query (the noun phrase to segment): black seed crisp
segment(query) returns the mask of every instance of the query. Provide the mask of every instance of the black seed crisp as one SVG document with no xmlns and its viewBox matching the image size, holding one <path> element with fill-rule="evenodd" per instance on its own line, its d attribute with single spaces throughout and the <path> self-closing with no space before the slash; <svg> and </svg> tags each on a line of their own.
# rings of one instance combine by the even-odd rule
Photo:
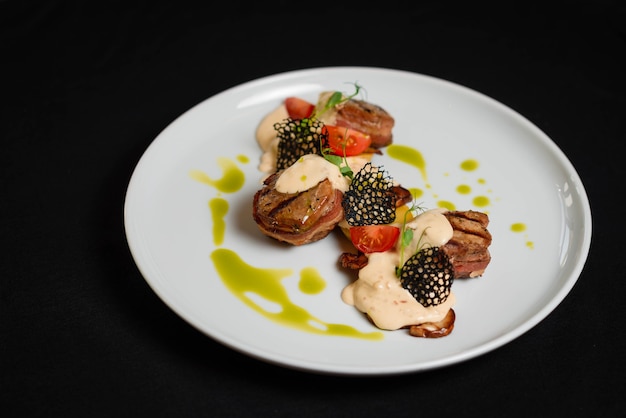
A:
<svg viewBox="0 0 626 418">
<path fill-rule="evenodd" d="M 439 247 L 430 247 L 421 250 L 407 260 L 402 269 L 400 280 L 403 287 L 408 290 L 419 303 L 426 307 L 438 305 L 446 301 L 450 293 L 453 280 L 453 267 L 445 253 L 441 252 Z"/>
<path fill-rule="evenodd" d="M 345 193 L 342 203 L 344 210 L 347 223 L 351 226 L 362 226 L 367 225 L 390 224 L 395 220 L 395 200 L 393 194 L 389 192 L 393 186 L 392 180 L 381 167 L 375 166 L 368 162 L 354 177 L 351 182 L 349 190 Z"/>
<path fill-rule="evenodd" d="M 284 169 L 292 165 L 303 155 L 312 154 L 322 155 L 322 150 L 328 147 L 328 134 L 324 132 L 324 123 L 316 119 L 293 119 L 289 118 L 274 124 L 274 128 L 277 132 L 279 139 L 277 158 L 277 171 Z"/>
</svg>

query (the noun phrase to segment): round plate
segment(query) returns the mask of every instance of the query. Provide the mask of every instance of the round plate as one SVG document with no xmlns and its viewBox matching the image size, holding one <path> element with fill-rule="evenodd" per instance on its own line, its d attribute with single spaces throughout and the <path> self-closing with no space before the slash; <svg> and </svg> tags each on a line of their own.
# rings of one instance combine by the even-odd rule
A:
<svg viewBox="0 0 626 418">
<path fill-rule="evenodd" d="M 590 247 L 592 222 L 588 200 L 581 180 L 565 155 L 541 130 L 510 108 L 473 90 L 430 76 L 382 68 L 334 67 L 288 72 L 248 82 L 213 96 L 184 113 L 157 136 L 138 163 L 128 186 L 125 204 L 125 227 L 130 250 L 143 276 L 159 297 L 178 315 L 205 334 L 231 348 L 267 362 L 304 371 L 342 375 L 380 375 L 422 371 L 460 362 L 491 351 L 518 337 L 546 317 L 566 296 L 580 275 Z M 258 123 L 288 96 L 297 96 L 315 102 L 321 91 L 353 92 L 355 82 L 364 88 L 365 99 L 386 109 L 395 119 L 394 146 L 373 158 L 398 182 L 416 192 L 421 206 L 479 210 L 489 214 L 492 260 L 483 277 L 454 282 L 456 322 L 453 333 L 441 339 L 422 339 L 409 336 L 406 330 L 380 331 L 353 307 L 342 302 L 340 292 L 355 276 L 338 266 L 339 254 L 349 248 L 344 237 L 334 233 L 320 242 L 298 247 L 283 245 L 261 234 L 252 218 L 252 197 L 261 186 L 263 175 L 258 169 L 261 151 L 254 137 Z M 277 300 L 264 299 L 250 289 L 272 286 Z M 301 319 L 285 319 L 279 305 L 302 314 Z M 404 161 L 408 151 L 420 158 Z M 329 331 L 338 329 L 350 331 L 343 336 Z M 223 260 L 220 270 L 213 260 Z"/>
</svg>

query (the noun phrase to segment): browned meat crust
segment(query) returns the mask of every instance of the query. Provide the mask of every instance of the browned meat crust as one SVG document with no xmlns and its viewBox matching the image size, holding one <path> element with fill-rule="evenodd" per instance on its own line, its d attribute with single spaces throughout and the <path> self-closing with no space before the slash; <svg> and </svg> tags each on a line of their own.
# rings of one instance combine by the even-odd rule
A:
<svg viewBox="0 0 626 418">
<path fill-rule="evenodd" d="M 357 130 L 363 133 L 370 135 L 372 142 L 371 146 L 374 148 L 382 148 L 392 143 L 392 130 L 395 123 L 394 119 L 389 113 L 379 106 L 365 101 L 352 99 L 347 101 L 337 108 L 335 125 L 345 127 Z"/>
<path fill-rule="evenodd" d="M 401 186 L 395 185 L 397 186 L 392 186 L 391 191 L 393 194 L 396 202 L 395 204 L 396 208 L 400 207 L 407 204 L 407 203 L 412 202 L 413 198 L 409 190 Z"/>
<path fill-rule="evenodd" d="M 442 247 L 444 252 L 447 254 L 454 268 L 455 278 L 464 278 L 477 277 L 482 275 L 490 262 L 491 256 L 488 248 L 491 244 L 493 238 L 487 228 L 489 221 L 488 215 L 483 212 L 471 211 L 451 211 L 444 213 L 453 228 L 453 237 Z"/>
<path fill-rule="evenodd" d="M 345 252 L 340 255 L 339 261 L 341 266 L 347 269 L 358 270 L 366 266 L 368 262 L 368 258 L 363 252 L 353 253 Z"/>
<path fill-rule="evenodd" d="M 438 338 L 446 336 L 452 332 L 454 325 L 456 316 L 454 310 L 450 309 L 445 318 L 438 322 L 418 324 L 409 327 L 409 334 L 416 337 L 429 338 Z"/>
<path fill-rule="evenodd" d="M 292 194 L 279 193 L 274 187 L 281 172 L 270 175 L 264 182 L 264 187 L 255 193 L 253 201 L 253 217 L 259 228 L 264 234 L 277 240 L 295 245 L 301 245 L 317 241 L 327 236 L 343 217 L 343 210 L 341 202 L 344 193 L 333 188 L 330 181 L 326 179 L 310 189 L 303 192 Z"/>
</svg>

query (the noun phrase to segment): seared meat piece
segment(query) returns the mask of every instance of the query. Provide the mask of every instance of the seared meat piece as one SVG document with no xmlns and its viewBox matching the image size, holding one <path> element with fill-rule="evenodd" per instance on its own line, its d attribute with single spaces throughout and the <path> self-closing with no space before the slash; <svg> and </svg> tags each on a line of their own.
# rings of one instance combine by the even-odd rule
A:
<svg viewBox="0 0 626 418">
<path fill-rule="evenodd" d="M 464 278 L 481 276 L 490 262 L 491 258 L 488 248 L 492 241 L 492 237 L 487 228 L 489 221 L 488 215 L 484 213 L 470 210 L 471 211 L 449 211 L 444 213 L 453 228 L 453 237 L 442 248 L 448 256 L 454 267 L 455 278 Z"/>
<path fill-rule="evenodd" d="M 371 146 L 374 148 L 382 148 L 392 143 L 392 129 L 395 123 L 394 119 L 389 113 L 379 106 L 361 100 L 351 99 L 337 107 L 335 115 L 336 119 L 334 124 L 341 127 L 345 127 L 357 130 L 363 133 L 370 135 L 372 142 Z"/>
<path fill-rule="evenodd" d="M 259 228 L 264 234 L 277 240 L 295 245 L 301 245 L 317 241 L 327 236 L 344 216 L 341 201 L 343 196 L 342 192 L 333 188 L 328 178 L 310 189 L 299 193 L 289 194 L 278 192 L 275 187 L 276 182 L 282 172 L 277 172 L 268 177 L 264 183 L 264 187 L 255 193 L 253 201 L 253 217 Z"/>
<path fill-rule="evenodd" d="M 491 258 L 488 248 L 493 238 L 487 228 L 490 219 L 484 212 L 471 211 L 449 211 L 443 213 L 450 223 L 453 229 L 453 236 L 446 244 L 441 247 L 453 265 L 455 279 L 475 277 L 482 275 L 490 262 Z M 361 269 L 367 265 L 369 259 L 363 254 L 343 253 L 340 257 L 340 263 L 342 267 L 352 269 Z"/>
<path fill-rule="evenodd" d="M 391 191 L 393 195 L 395 200 L 395 204 L 396 208 L 400 207 L 407 204 L 413 200 L 413 196 L 412 196 L 410 191 L 402 186 L 396 185 L 397 186 L 392 186 Z"/>
<path fill-rule="evenodd" d="M 341 254 L 339 259 L 340 265 L 344 268 L 355 270 L 358 270 L 364 267 L 368 264 L 368 258 L 363 252 L 353 253 L 346 252 Z"/>
<path fill-rule="evenodd" d="M 432 323 L 426 323 L 409 326 L 409 334 L 414 337 L 433 338 L 440 338 L 448 335 L 453 331 L 456 316 L 454 310 L 450 309 L 445 317 L 441 321 Z"/>
</svg>

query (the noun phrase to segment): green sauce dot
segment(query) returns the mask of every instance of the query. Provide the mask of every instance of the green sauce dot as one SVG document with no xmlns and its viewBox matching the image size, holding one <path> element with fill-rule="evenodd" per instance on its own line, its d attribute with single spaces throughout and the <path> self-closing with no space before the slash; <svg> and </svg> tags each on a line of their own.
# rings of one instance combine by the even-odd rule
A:
<svg viewBox="0 0 626 418">
<path fill-rule="evenodd" d="M 454 204 L 451 202 L 442 200 L 437 202 L 437 206 L 441 208 L 445 208 L 452 211 L 452 210 L 456 210 L 456 208 Z"/>
<path fill-rule="evenodd" d="M 526 230 L 526 225 L 523 223 L 515 223 L 511 225 L 510 229 L 514 232 L 522 232 Z"/>
<path fill-rule="evenodd" d="M 409 188 L 409 190 L 413 198 L 418 198 L 422 196 L 424 191 L 418 188 Z"/>
<path fill-rule="evenodd" d="M 192 170 L 189 175 L 195 180 L 214 187 L 218 190 L 225 193 L 232 193 L 238 191 L 243 185 L 245 181 L 245 174 L 236 166 L 234 162 L 226 158 L 220 157 L 222 158 L 218 158 L 218 164 L 221 168 L 223 173 L 221 179 L 212 179 L 205 173 L 199 170 Z"/>
<path fill-rule="evenodd" d="M 489 205 L 490 203 L 490 201 L 488 197 L 482 196 L 478 196 L 473 199 L 473 204 L 477 207 L 485 207 Z"/>
<path fill-rule="evenodd" d="M 479 165 L 478 161 L 471 159 L 470 159 L 463 161 L 460 165 L 461 169 L 467 171 L 473 171 L 477 169 Z"/>
<path fill-rule="evenodd" d="M 317 294 L 321 292 L 326 286 L 326 282 L 316 269 L 312 267 L 309 267 L 302 269 L 300 275 L 299 288 L 303 293 L 308 294 Z"/>
</svg>

